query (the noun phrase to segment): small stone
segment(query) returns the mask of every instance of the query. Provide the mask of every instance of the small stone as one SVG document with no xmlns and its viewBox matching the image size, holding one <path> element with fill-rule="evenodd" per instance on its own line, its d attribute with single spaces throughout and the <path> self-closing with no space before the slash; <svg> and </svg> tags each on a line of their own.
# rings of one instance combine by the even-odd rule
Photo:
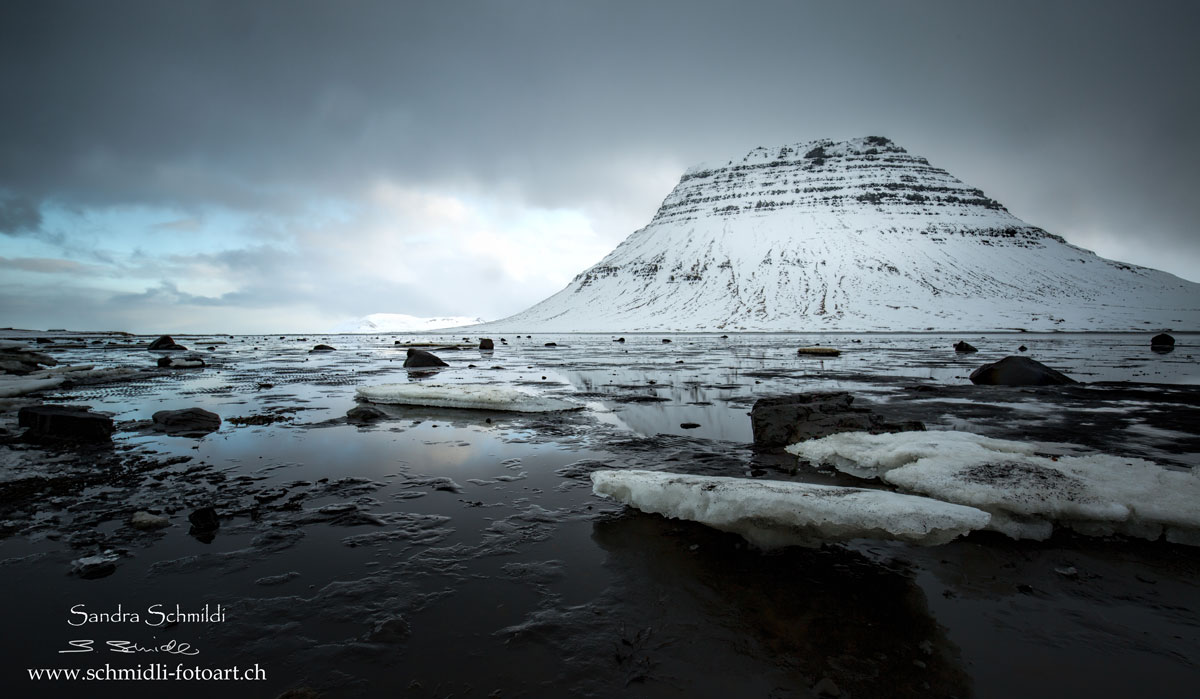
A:
<svg viewBox="0 0 1200 699">
<path fill-rule="evenodd" d="M 680 428 L 685 429 L 693 429 L 701 427 L 701 425 L 697 423 L 689 422 L 685 422 L 680 424 Z"/>
<path fill-rule="evenodd" d="M 387 414 L 382 410 L 373 406 L 359 405 L 346 412 L 347 421 L 364 423 L 386 418 Z"/>
<path fill-rule="evenodd" d="M 167 410 L 155 412 L 152 417 L 155 429 L 172 435 L 188 437 L 200 437 L 220 429 L 221 419 L 218 414 L 196 407 L 178 410 Z"/>
<path fill-rule="evenodd" d="M 71 568 L 73 573 L 84 579 L 96 579 L 106 577 L 114 573 L 116 569 L 116 562 L 120 557 L 110 552 L 106 552 L 98 555 L 83 557 L 72 561 Z"/>
<path fill-rule="evenodd" d="M 959 353 L 969 353 L 978 352 L 977 348 L 964 341 L 960 341 L 954 345 L 954 350 Z"/>
<path fill-rule="evenodd" d="M 1022 345 L 1018 347 L 1018 351 L 1020 352 L 1024 352 L 1028 351 L 1028 348 L 1024 345 Z"/>
<path fill-rule="evenodd" d="M 132 527 L 142 530 L 153 530 L 169 526 L 169 521 L 166 517 L 155 515 L 145 511 L 138 511 L 131 517 L 129 522 Z"/>
<path fill-rule="evenodd" d="M 842 693 L 840 689 L 832 679 L 828 677 L 824 677 L 815 684 L 812 688 L 813 693 L 820 696 L 840 697 Z"/>
<path fill-rule="evenodd" d="M 325 352 L 336 351 L 335 347 L 325 344 L 319 344 L 314 346 L 310 353 L 317 352 Z"/>
<path fill-rule="evenodd" d="M 220 526 L 220 522 L 214 507 L 208 506 L 196 510 L 189 514 L 188 518 L 194 532 L 209 532 L 217 530 Z"/>
</svg>

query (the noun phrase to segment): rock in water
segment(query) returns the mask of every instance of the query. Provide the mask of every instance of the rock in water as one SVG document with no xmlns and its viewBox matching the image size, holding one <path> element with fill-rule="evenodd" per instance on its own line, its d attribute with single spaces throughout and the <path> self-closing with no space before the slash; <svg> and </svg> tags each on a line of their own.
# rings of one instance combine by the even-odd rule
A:
<svg viewBox="0 0 1200 699">
<path fill-rule="evenodd" d="M 178 344 L 168 335 L 162 335 L 148 346 L 148 350 L 153 351 L 178 350 L 187 350 L 187 347 Z"/>
<path fill-rule="evenodd" d="M 220 526 L 220 522 L 214 507 L 209 506 L 200 508 L 189 514 L 188 518 L 194 532 L 211 532 L 217 530 Z"/>
<path fill-rule="evenodd" d="M 1069 377 L 1041 363 L 1026 357 L 1009 356 L 997 362 L 981 366 L 970 374 L 970 380 L 976 385 L 1005 385 L 1012 386 L 1073 384 L 1077 382 Z"/>
<path fill-rule="evenodd" d="M 492 339 L 488 338 L 481 338 L 479 348 L 481 350 L 494 350 L 494 343 Z"/>
<path fill-rule="evenodd" d="M 336 351 L 334 347 L 326 344 L 319 344 L 314 346 L 310 353 L 317 352 L 327 352 Z"/>
<path fill-rule="evenodd" d="M 137 511 L 130 519 L 130 525 L 135 528 L 149 531 L 169 526 L 169 520 L 165 517 L 155 515 L 145 511 Z"/>
<path fill-rule="evenodd" d="M 758 446 L 777 447 L 846 431 L 890 432 L 924 430 L 924 425 L 918 421 L 890 422 L 865 408 L 852 407 L 853 396 L 845 392 L 809 393 L 759 399 L 750 412 L 754 442 Z"/>
<path fill-rule="evenodd" d="M 449 365 L 430 352 L 412 348 L 407 349 L 407 356 L 403 366 L 407 368 L 440 367 L 445 367 Z"/>
<path fill-rule="evenodd" d="M 157 366 L 161 368 L 181 369 L 190 368 L 202 368 L 207 365 L 202 358 L 198 356 L 193 355 L 184 357 L 160 357 L 157 361 Z"/>
<path fill-rule="evenodd" d="M 111 417 L 97 413 L 92 413 L 89 406 L 57 405 L 25 406 L 18 411 L 18 425 L 26 429 L 25 438 L 39 440 L 45 439 L 87 442 L 110 442 L 112 434 L 115 428 Z"/>
<path fill-rule="evenodd" d="M 172 435 L 190 437 L 200 437 L 220 429 L 221 419 L 218 414 L 196 407 L 186 409 L 157 411 L 152 417 L 155 429 Z"/>
<path fill-rule="evenodd" d="M 1153 337 L 1151 341 L 1151 349 L 1156 352 L 1161 353 L 1167 353 L 1173 351 L 1175 344 L 1175 338 L 1168 334 L 1162 333 Z"/>
<path fill-rule="evenodd" d="M 377 420 L 386 418 L 388 414 L 378 408 L 370 406 L 359 405 L 347 411 L 346 417 L 349 422 L 360 423 L 372 422 Z"/>
<path fill-rule="evenodd" d="M 959 353 L 972 353 L 979 351 L 975 347 L 964 341 L 960 341 L 954 345 L 955 351 Z"/>
</svg>

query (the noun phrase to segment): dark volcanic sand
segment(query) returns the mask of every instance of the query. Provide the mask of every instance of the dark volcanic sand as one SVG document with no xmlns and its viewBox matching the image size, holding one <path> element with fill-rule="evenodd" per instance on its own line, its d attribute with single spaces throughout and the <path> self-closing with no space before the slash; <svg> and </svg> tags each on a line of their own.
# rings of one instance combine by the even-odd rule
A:
<svg viewBox="0 0 1200 699">
<path fill-rule="evenodd" d="M 758 397 L 813 390 L 845 390 L 890 416 L 1005 438 L 1065 442 L 1190 469 L 1200 464 L 1200 367 L 1191 353 L 1200 337 L 1181 333 L 1174 353 L 1153 354 L 1146 335 L 885 336 L 676 335 L 665 345 L 661 335 L 533 336 L 487 351 L 434 349 L 451 367 L 416 381 L 491 381 L 588 403 L 584 412 L 538 415 L 380 406 L 389 417 L 362 427 L 345 421 L 357 386 L 410 380 L 396 336 L 174 337 L 205 356 L 208 369 L 151 371 L 135 380 L 49 391 L 44 399 L 114 413 L 119 427 L 112 448 L 80 449 L 16 443 L 16 406 L 37 400 L 9 400 L 0 419 L 10 442 L 0 447 L 0 572 L 3 582 L 5 696 L 188 696 L 273 697 L 292 687 L 313 687 L 326 697 L 811 696 L 834 685 L 845 696 L 1191 697 L 1200 673 L 1200 547 L 1059 533 L 1048 542 L 1017 542 L 985 532 L 934 549 L 879 542 L 761 554 L 735 536 L 630 510 L 592 495 L 587 473 L 598 468 L 633 468 L 865 485 L 840 474 L 797 469 L 794 457 L 752 449 L 748 411 Z M 263 667 L 266 681 L 30 682 L 26 668 L 177 667 Z M 1023 343 L 1028 355 L 1088 384 L 1044 389 L 973 387 L 964 378 L 975 367 L 1013 353 Z M 95 337 L 60 335 L 40 349 L 67 363 L 153 367 L 158 354 L 131 346 L 90 344 Z M 224 418 L 220 430 L 201 439 L 169 436 L 146 429 L 154 411 L 190 407 L 209 409 Z M 149 627 L 148 607 L 189 612 L 222 605 L 224 621 Z M 103 651 L 107 639 L 155 647 L 174 639 L 200 651 L 194 656 Z M 188 512 L 213 505 L 222 521 L 210 542 L 189 534 Z M 108 551 L 112 572 L 92 580 L 71 573 L 72 561 Z M 141 622 L 69 624 L 83 611 L 139 613 Z M 127 522 L 140 509 L 167 516 L 171 526 L 142 532 Z M 794 348 L 814 344 L 840 347 L 838 359 L 797 357 Z M 59 654 L 78 639 L 94 639 L 97 653 Z M 951 345 L 963 338 L 981 351 L 958 357 Z M 338 349 L 309 354 L 318 342 Z"/>
</svg>

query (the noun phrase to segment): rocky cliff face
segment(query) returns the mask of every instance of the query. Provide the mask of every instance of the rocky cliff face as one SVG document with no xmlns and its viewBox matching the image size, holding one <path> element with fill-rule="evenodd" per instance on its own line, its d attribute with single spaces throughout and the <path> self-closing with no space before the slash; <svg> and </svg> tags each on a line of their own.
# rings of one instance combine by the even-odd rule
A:
<svg viewBox="0 0 1200 699">
<path fill-rule="evenodd" d="M 578 275 L 567 288 L 526 311 L 488 326 L 515 330 L 564 331 L 710 330 L 739 331 L 1099 330 L 1192 329 L 1200 327 L 1200 285 L 1158 271 L 1103 259 L 1014 217 L 1001 204 L 885 138 L 871 137 L 840 142 L 818 141 L 772 149 L 758 148 L 737 161 L 688 169 L 647 227 L 633 233 L 601 262 Z"/>
</svg>

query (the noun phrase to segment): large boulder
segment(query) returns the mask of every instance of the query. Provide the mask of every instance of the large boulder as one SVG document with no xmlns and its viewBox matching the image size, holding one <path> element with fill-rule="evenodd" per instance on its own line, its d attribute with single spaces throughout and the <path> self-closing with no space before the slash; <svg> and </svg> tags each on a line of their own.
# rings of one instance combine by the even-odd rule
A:
<svg viewBox="0 0 1200 699">
<path fill-rule="evenodd" d="M 994 363 L 983 365 L 970 374 L 970 380 L 976 385 L 1003 385 L 1012 386 L 1073 384 L 1077 382 L 1069 377 L 1043 364 L 1027 357 L 1009 356 Z"/>
<path fill-rule="evenodd" d="M 165 410 L 154 413 L 152 417 L 153 424 L 155 429 L 172 435 L 188 437 L 200 437 L 220 429 L 221 419 L 218 414 L 199 408 L 195 407 L 180 410 Z"/>
<path fill-rule="evenodd" d="M 1173 351 L 1175 344 L 1175 338 L 1167 333 L 1162 333 L 1155 336 L 1151 339 L 1151 349 L 1158 353 L 1167 353 Z"/>
<path fill-rule="evenodd" d="M 488 338 L 481 338 L 479 348 L 481 350 L 494 350 L 494 343 L 492 339 Z"/>
<path fill-rule="evenodd" d="M 336 348 L 326 344 L 319 344 L 314 346 L 310 353 L 319 352 L 329 352 L 336 351 Z"/>
<path fill-rule="evenodd" d="M 446 367 L 449 365 L 430 352 L 412 348 L 407 349 L 407 356 L 403 366 L 407 368 L 440 367 Z"/>
<path fill-rule="evenodd" d="M 168 335 L 163 335 L 149 345 L 148 350 L 153 351 L 178 350 L 187 350 L 187 347 L 178 344 Z"/>
<path fill-rule="evenodd" d="M 18 414 L 18 423 L 20 427 L 27 428 L 24 437 L 35 440 L 62 440 L 84 442 L 111 442 L 111 435 L 115 429 L 112 418 L 106 415 L 92 412 L 89 406 L 59 405 L 43 405 L 22 407 Z"/>
<path fill-rule="evenodd" d="M 847 431 L 867 431 L 873 433 L 924 430 L 924 425 L 917 421 L 891 422 L 865 408 L 852 407 L 854 396 L 845 392 L 809 393 L 759 399 L 750 412 L 754 442 L 758 446 L 777 447 Z"/>
</svg>

